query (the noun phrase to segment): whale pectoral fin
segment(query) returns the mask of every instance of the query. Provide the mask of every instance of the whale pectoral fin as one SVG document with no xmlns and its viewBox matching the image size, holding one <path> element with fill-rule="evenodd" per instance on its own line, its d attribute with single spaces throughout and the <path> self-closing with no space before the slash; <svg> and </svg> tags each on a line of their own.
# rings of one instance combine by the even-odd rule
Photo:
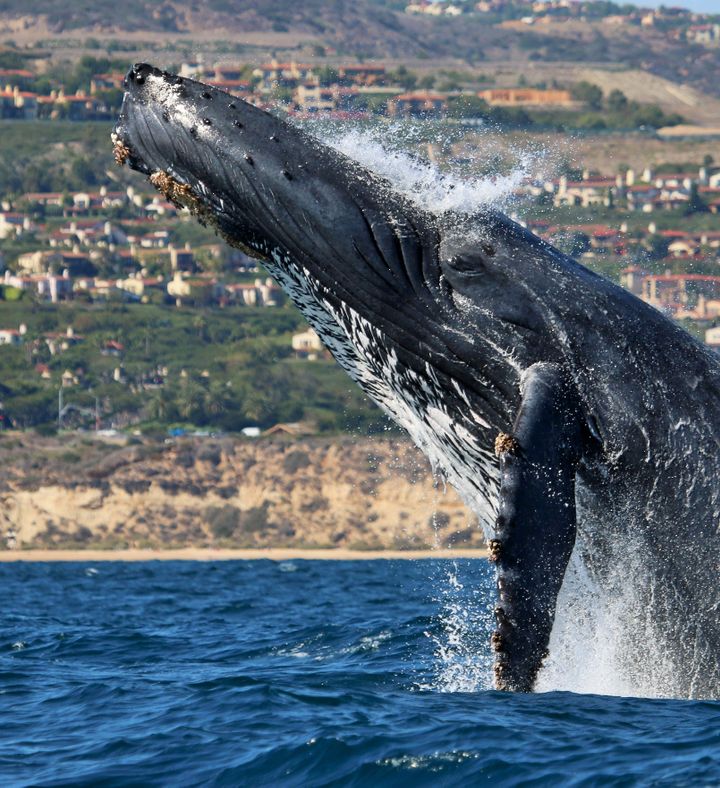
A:
<svg viewBox="0 0 720 788">
<path fill-rule="evenodd" d="M 576 467 L 582 451 L 583 431 L 580 401 L 576 391 L 557 365 L 539 362 L 529 369 L 523 379 L 521 404 L 511 435 L 499 435 L 495 447 L 501 463 L 500 507 L 497 522 L 497 538 L 490 543 L 491 557 L 496 563 L 499 604 L 495 611 L 498 627 L 492 637 L 492 645 L 496 652 L 495 683 L 498 689 L 530 692 L 546 654 L 555 611 L 556 601 L 575 540 L 576 528 L 575 485 Z"/>
</svg>

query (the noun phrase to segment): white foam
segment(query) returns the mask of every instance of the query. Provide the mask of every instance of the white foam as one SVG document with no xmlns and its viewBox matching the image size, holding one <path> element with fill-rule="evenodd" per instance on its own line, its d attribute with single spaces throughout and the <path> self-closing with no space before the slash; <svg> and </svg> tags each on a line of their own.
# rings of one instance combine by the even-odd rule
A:
<svg viewBox="0 0 720 788">
<path fill-rule="evenodd" d="M 381 129 L 334 128 L 321 130 L 321 140 L 378 175 L 390 180 L 395 188 L 424 209 L 438 213 L 451 210 L 470 214 L 486 205 L 505 210 L 513 200 L 515 191 L 527 179 L 535 179 L 546 168 L 548 155 L 546 149 L 508 149 L 515 161 L 510 171 L 501 175 L 464 177 L 460 174 L 440 170 L 437 164 L 417 157 L 398 147 L 391 146 L 388 141 L 395 137 L 407 138 L 407 128 L 389 126 Z M 487 163 L 481 160 L 482 154 L 478 154 L 466 169 L 473 170 Z"/>
<path fill-rule="evenodd" d="M 628 538 L 622 546 L 622 560 L 612 561 L 609 575 L 604 577 L 602 590 L 579 557 L 584 551 L 581 533 L 559 595 L 547 662 L 538 677 L 537 690 L 542 692 L 556 690 L 630 697 L 679 697 L 677 673 L 667 651 L 667 642 L 651 617 L 645 599 L 654 584 L 643 564 L 644 546 Z"/>
</svg>

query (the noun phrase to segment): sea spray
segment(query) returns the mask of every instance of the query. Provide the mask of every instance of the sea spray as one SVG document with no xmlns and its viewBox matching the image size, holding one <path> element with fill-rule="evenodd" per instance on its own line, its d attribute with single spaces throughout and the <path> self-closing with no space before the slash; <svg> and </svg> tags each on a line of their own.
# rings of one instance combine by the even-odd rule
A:
<svg viewBox="0 0 720 788">
<path fill-rule="evenodd" d="M 390 180 L 394 188 L 404 194 L 418 206 L 435 213 L 451 211 L 471 214 L 485 206 L 507 211 L 517 203 L 517 190 L 525 181 L 541 181 L 555 159 L 549 148 L 542 146 L 505 146 L 504 154 L 511 162 L 509 169 L 501 174 L 469 174 L 486 172 L 490 163 L 498 161 L 491 150 L 474 152 L 462 169 L 449 167 L 441 169 L 437 163 L 421 157 L 411 151 L 421 145 L 421 134 L 412 134 L 413 129 L 422 129 L 422 124 L 391 124 L 378 127 L 323 126 L 312 131 L 320 133 L 322 141 L 359 163 L 374 173 Z"/>
<path fill-rule="evenodd" d="M 624 562 L 617 560 L 609 562 L 612 568 L 603 579 L 602 588 L 580 557 L 586 549 L 580 534 L 559 595 L 550 647 L 550 656 L 538 678 L 537 690 L 542 691 L 560 690 L 629 697 L 677 697 L 674 666 L 663 646 L 665 640 L 658 631 L 646 600 L 653 590 L 653 581 L 641 560 L 646 550 L 640 539 L 614 547 L 624 555 Z"/>
<path fill-rule="evenodd" d="M 492 656 L 488 647 L 490 635 L 494 627 L 492 612 L 494 604 L 488 585 L 468 587 L 462 580 L 457 563 L 453 561 L 441 566 L 434 567 L 436 575 L 432 582 L 435 592 L 433 599 L 439 610 L 432 629 L 425 632 L 425 636 L 430 639 L 433 649 L 433 664 L 430 681 L 422 684 L 421 688 L 444 692 L 476 692 L 492 688 Z"/>
</svg>

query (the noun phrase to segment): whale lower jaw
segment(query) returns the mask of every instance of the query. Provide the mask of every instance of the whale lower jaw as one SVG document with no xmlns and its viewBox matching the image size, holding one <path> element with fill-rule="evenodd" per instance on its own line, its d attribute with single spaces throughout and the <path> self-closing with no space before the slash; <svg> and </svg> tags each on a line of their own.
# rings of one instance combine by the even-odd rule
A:
<svg viewBox="0 0 720 788">
<path fill-rule="evenodd" d="M 456 394 L 468 404 L 466 413 L 450 411 L 447 405 L 447 392 L 443 390 L 432 367 L 426 363 L 425 376 L 400 364 L 392 343 L 379 329 L 345 304 L 335 306 L 328 291 L 305 269 L 280 250 L 273 250 L 264 265 L 289 296 L 341 366 L 360 387 L 388 416 L 405 429 L 413 441 L 429 460 L 434 473 L 452 485 L 477 518 L 487 540 L 493 537 L 495 524 L 497 492 L 499 481 L 496 459 L 489 446 L 483 445 L 477 434 L 478 427 L 490 427 L 469 407 L 469 399 L 458 382 L 453 382 Z"/>
</svg>

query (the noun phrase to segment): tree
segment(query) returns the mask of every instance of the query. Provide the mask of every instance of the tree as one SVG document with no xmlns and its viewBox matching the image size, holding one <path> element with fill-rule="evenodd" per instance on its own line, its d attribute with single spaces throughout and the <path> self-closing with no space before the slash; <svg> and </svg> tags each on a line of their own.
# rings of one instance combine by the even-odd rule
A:
<svg viewBox="0 0 720 788">
<path fill-rule="evenodd" d="M 417 81 L 417 77 L 414 73 L 409 71 L 403 64 L 390 74 L 391 80 L 402 86 L 406 90 L 412 90 L 416 85 Z"/>
<path fill-rule="evenodd" d="M 213 421 L 223 414 L 232 407 L 233 403 L 231 390 L 225 384 L 218 382 L 212 382 L 205 394 L 204 401 L 205 411 L 211 417 L 215 417 L 210 420 Z"/>
<path fill-rule="evenodd" d="M 603 92 L 598 86 L 586 81 L 581 81 L 573 85 L 570 90 L 572 97 L 577 101 L 583 102 L 588 108 L 599 111 L 602 107 Z"/>
<path fill-rule="evenodd" d="M 192 381 L 186 381 L 181 388 L 177 401 L 178 409 L 179 413 L 182 418 L 192 422 L 202 421 L 204 417 L 204 410 L 205 390 L 199 385 Z"/>
<path fill-rule="evenodd" d="M 627 98 L 623 92 L 617 89 L 613 89 L 609 94 L 607 102 L 609 110 L 614 113 L 622 113 L 626 111 L 629 103 Z"/>
<path fill-rule="evenodd" d="M 430 90 L 434 87 L 436 79 L 434 75 L 426 75 L 421 78 L 418 82 L 418 88 Z"/>
<path fill-rule="evenodd" d="M 326 65 L 317 70 L 317 75 L 320 86 L 330 86 L 338 83 L 339 77 L 337 70 L 329 66 Z"/>
<path fill-rule="evenodd" d="M 707 205 L 700 195 L 698 184 L 693 182 L 690 188 L 689 201 L 685 209 L 685 215 L 689 215 L 695 213 L 700 213 L 709 211 Z"/>
<path fill-rule="evenodd" d="M 148 403 L 148 409 L 151 416 L 154 420 L 161 422 L 165 422 L 171 419 L 176 412 L 176 408 L 174 399 L 169 391 L 163 387 L 158 389 Z"/>
<path fill-rule="evenodd" d="M 643 242 L 643 247 L 645 250 L 649 259 L 656 261 L 664 259 L 668 255 L 669 241 L 666 237 L 653 233 L 648 236 Z"/>
<path fill-rule="evenodd" d="M 462 94 L 459 96 L 451 97 L 448 102 L 448 113 L 450 117 L 457 118 L 481 118 L 488 117 L 490 112 L 490 108 L 486 101 L 473 94 Z"/>
</svg>

